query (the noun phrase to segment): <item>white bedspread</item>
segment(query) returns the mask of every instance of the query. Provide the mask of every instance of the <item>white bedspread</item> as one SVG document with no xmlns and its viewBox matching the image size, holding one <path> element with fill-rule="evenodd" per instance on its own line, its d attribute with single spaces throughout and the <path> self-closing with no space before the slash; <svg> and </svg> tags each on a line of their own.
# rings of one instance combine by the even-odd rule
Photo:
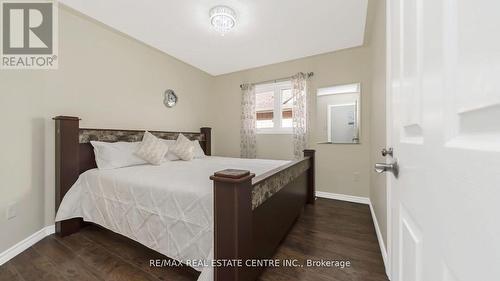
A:
<svg viewBox="0 0 500 281">
<path fill-rule="evenodd" d="M 110 170 L 91 169 L 82 174 L 65 196 L 57 212 L 56 221 L 79 217 L 87 221 L 95 223 L 138 242 L 173 259 L 181 261 L 190 260 L 212 260 L 213 236 L 213 183 L 209 178 L 214 172 L 229 168 L 249 170 L 258 175 L 287 163 L 288 161 L 215 157 L 206 157 L 189 161 L 169 161 L 159 166 L 144 165 Z M 212 280 L 211 268 L 194 268 L 202 273 L 199 280 Z"/>
</svg>

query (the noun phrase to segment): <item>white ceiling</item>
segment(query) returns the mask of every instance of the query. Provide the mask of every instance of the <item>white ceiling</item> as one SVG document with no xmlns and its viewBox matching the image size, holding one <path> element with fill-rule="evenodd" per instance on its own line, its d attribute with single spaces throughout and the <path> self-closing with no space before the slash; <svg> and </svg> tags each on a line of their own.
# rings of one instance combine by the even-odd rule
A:
<svg viewBox="0 0 500 281">
<path fill-rule="evenodd" d="M 368 0 L 197 0 L 59 0 L 64 4 L 109 26 L 213 75 L 218 75 L 309 56 L 362 45 L 363 43 Z M 220 4 L 230 6 L 237 13 L 237 26 L 223 37 L 211 28 L 208 15 L 210 8 Z"/>
</svg>

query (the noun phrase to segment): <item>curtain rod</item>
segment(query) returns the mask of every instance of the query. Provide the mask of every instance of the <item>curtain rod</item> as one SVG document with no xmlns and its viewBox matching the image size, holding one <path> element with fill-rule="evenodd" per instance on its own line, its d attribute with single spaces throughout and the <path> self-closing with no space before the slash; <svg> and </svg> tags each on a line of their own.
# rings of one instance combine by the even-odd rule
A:
<svg viewBox="0 0 500 281">
<path fill-rule="evenodd" d="M 262 81 L 255 83 L 251 83 L 254 85 L 264 84 L 269 83 L 274 83 L 282 81 L 291 79 L 294 76 L 290 76 L 286 77 L 275 79 L 270 80 Z M 308 72 L 310 73 L 306 73 L 308 79 L 309 78 L 313 76 L 314 76 L 314 72 Z M 242 89 L 244 84 L 241 84 L 240 87 Z"/>
</svg>

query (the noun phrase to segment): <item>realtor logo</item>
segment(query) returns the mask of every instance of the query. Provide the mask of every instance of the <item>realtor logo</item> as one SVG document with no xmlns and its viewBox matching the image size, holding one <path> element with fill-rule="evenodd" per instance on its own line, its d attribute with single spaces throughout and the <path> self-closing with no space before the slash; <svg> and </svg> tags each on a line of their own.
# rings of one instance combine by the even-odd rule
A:
<svg viewBox="0 0 500 281">
<path fill-rule="evenodd" d="M 57 16 L 56 3 L 52 1 L 1 1 L 2 29 L 1 27 L 2 34 L 1 67 L 5 69 L 53 69 L 57 68 Z"/>
</svg>

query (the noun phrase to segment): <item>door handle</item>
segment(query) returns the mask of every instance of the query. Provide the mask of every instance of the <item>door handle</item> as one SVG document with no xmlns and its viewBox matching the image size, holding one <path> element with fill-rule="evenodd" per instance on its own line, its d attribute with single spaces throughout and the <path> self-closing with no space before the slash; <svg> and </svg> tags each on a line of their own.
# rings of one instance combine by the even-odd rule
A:
<svg viewBox="0 0 500 281">
<path fill-rule="evenodd" d="M 399 166 L 397 160 L 393 161 L 395 162 L 389 164 L 383 163 L 376 163 L 375 166 L 375 170 L 377 173 L 392 172 L 395 177 L 398 178 L 399 172 Z"/>
</svg>

